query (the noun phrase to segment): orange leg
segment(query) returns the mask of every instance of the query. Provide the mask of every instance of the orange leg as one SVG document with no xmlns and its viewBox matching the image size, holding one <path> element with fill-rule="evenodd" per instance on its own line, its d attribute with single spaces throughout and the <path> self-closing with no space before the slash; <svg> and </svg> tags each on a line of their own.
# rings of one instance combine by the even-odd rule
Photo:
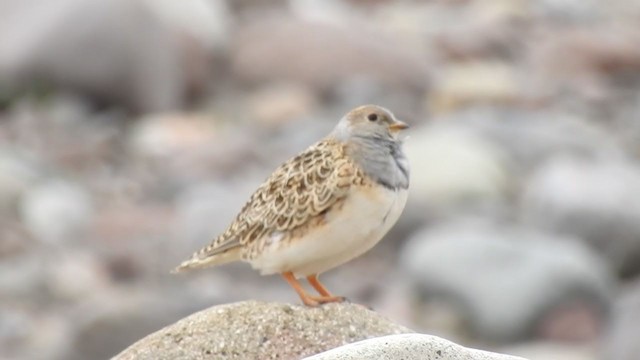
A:
<svg viewBox="0 0 640 360">
<path fill-rule="evenodd" d="M 332 296 L 330 292 L 321 284 L 317 278 L 317 275 L 311 275 L 307 277 L 307 281 L 317 290 L 320 295 L 328 297 Z"/>
<path fill-rule="evenodd" d="M 337 296 L 333 296 L 320 282 L 317 278 L 317 275 L 314 274 L 307 277 L 307 280 L 313 287 L 322 297 L 311 297 L 320 303 L 337 302 L 341 302 L 346 301 L 344 297 Z"/>
<path fill-rule="evenodd" d="M 289 284 L 297 293 L 305 305 L 310 306 L 317 306 L 321 303 L 306 293 L 302 286 L 294 276 L 292 272 L 285 272 L 281 274 Z"/>
</svg>

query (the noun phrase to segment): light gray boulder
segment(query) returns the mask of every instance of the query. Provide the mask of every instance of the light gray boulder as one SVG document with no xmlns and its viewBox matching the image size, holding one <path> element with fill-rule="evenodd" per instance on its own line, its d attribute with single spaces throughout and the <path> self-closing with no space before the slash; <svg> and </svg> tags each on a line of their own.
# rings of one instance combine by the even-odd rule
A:
<svg viewBox="0 0 640 360">
<path fill-rule="evenodd" d="M 346 345 L 307 358 L 304 360 L 357 360 L 366 359 L 389 360 L 503 360 L 524 360 L 523 358 L 478 350 L 464 347 L 439 337 L 421 334 L 401 334 L 397 335 L 391 335 L 369 339 Z"/>
<path fill-rule="evenodd" d="M 589 160 L 573 157 L 561 157 L 549 161 L 537 170 L 526 184 L 522 198 L 522 215 L 525 222 L 536 227 L 584 239 L 607 258 L 613 266 L 624 275 L 632 275 L 640 272 L 640 205 L 636 200 L 640 197 L 640 167 L 628 161 L 603 159 L 604 160 Z"/>
<path fill-rule="evenodd" d="M 424 328 L 434 328 L 431 322 L 438 317 L 423 313 L 437 304 L 445 306 L 455 320 L 452 332 L 491 341 L 510 341 L 533 337 L 547 337 L 555 339 L 593 339 L 602 323 L 603 313 L 607 308 L 613 285 L 613 278 L 605 264 L 589 247 L 574 239 L 539 232 L 530 229 L 493 224 L 482 220 L 458 220 L 436 227 L 429 228 L 415 234 L 402 250 L 400 263 L 413 283 L 412 291 L 419 300 L 415 307 L 415 318 L 424 318 L 424 323 L 415 325 Z M 434 315 L 442 313 L 439 309 Z"/>
</svg>

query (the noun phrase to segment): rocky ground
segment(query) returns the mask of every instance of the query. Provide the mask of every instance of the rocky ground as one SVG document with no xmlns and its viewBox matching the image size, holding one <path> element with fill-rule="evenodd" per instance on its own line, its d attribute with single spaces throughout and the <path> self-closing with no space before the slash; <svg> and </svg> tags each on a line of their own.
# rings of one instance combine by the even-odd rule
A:
<svg viewBox="0 0 640 360">
<path fill-rule="evenodd" d="M 143 338 L 116 356 L 113 360 L 216 359 L 303 359 L 314 360 L 406 359 L 426 360 L 447 359 L 510 360 L 525 360 L 517 357 L 466 348 L 434 336 L 419 334 L 397 324 L 362 306 L 348 303 L 330 304 L 314 308 L 298 305 L 246 301 L 216 306 L 198 312 Z"/>
<path fill-rule="evenodd" d="M 463 344 L 537 359 L 637 359 L 640 276 L 640 73 L 640 3 L 633 0 L 592 1 L 436 0 L 429 1 L 205 0 L 172 1 L 0 0 L 0 359 L 99 359 L 112 357 L 138 339 L 193 312 L 214 305 L 249 299 L 297 303 L 296 294 L 278 277 L 261 277 L 242 264 L 177 276 L 168 271 L 223 229 L 256 186 L 280 163 L 327 133 L 345 111 L 364 102 L 388 107 L 413 126 L 405 146 L 413 169 L 409 204 L 397 226 L 371 253 L 323 276 L 328 287 L 408 327 Z"/>
<path fill-rule="evenodd" d="M 250 301 L 222 305 L 210 308 L 189 316 L 142 339 L 116 356 L 114 360 L 143 359 L 209 358 L 218 359 L 299 359 L 349 343 L 369 338 L 395 334 L 409 333 L 412 331 L 380 316 L 360 305 L 346 304 L 332 304 L 317 308 L 308 308 L 304 306 Z"/>
</svg>

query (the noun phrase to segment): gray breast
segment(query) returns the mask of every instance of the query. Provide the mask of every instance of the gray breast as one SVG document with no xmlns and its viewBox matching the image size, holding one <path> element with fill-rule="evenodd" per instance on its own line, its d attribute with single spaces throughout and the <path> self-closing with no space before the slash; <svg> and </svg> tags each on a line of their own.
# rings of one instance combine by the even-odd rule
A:
<svg viewBox="0 0 640 360">
<path fill-rule="evenodd" d="M 356 137 L 350 154 L 365 173 L 380 184 L 387 188 L 395 190 L 400 189 L 407 189 L 409 185 L 409 175 L 410 173 L 408 161 L 402 150 L 402 142 L 393 139 L 377 137 Z"/>
</svg>

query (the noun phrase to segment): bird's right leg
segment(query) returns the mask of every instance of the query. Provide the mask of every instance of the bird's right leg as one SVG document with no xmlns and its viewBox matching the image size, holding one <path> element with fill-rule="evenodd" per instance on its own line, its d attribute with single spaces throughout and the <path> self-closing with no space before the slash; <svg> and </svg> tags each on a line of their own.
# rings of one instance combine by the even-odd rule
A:
<svg viewBox="0 0 640 360">
<path fill-rule="evenodd" d="M 308 306 L 318 306 L 320 303 L 312 298 L 311 296 L 307 294 L 302 286 L 295 277 L 292 272 L 285 272 L 281 274 L 289 284 L 297 293 L 304 304 Z"/>
</svg>

